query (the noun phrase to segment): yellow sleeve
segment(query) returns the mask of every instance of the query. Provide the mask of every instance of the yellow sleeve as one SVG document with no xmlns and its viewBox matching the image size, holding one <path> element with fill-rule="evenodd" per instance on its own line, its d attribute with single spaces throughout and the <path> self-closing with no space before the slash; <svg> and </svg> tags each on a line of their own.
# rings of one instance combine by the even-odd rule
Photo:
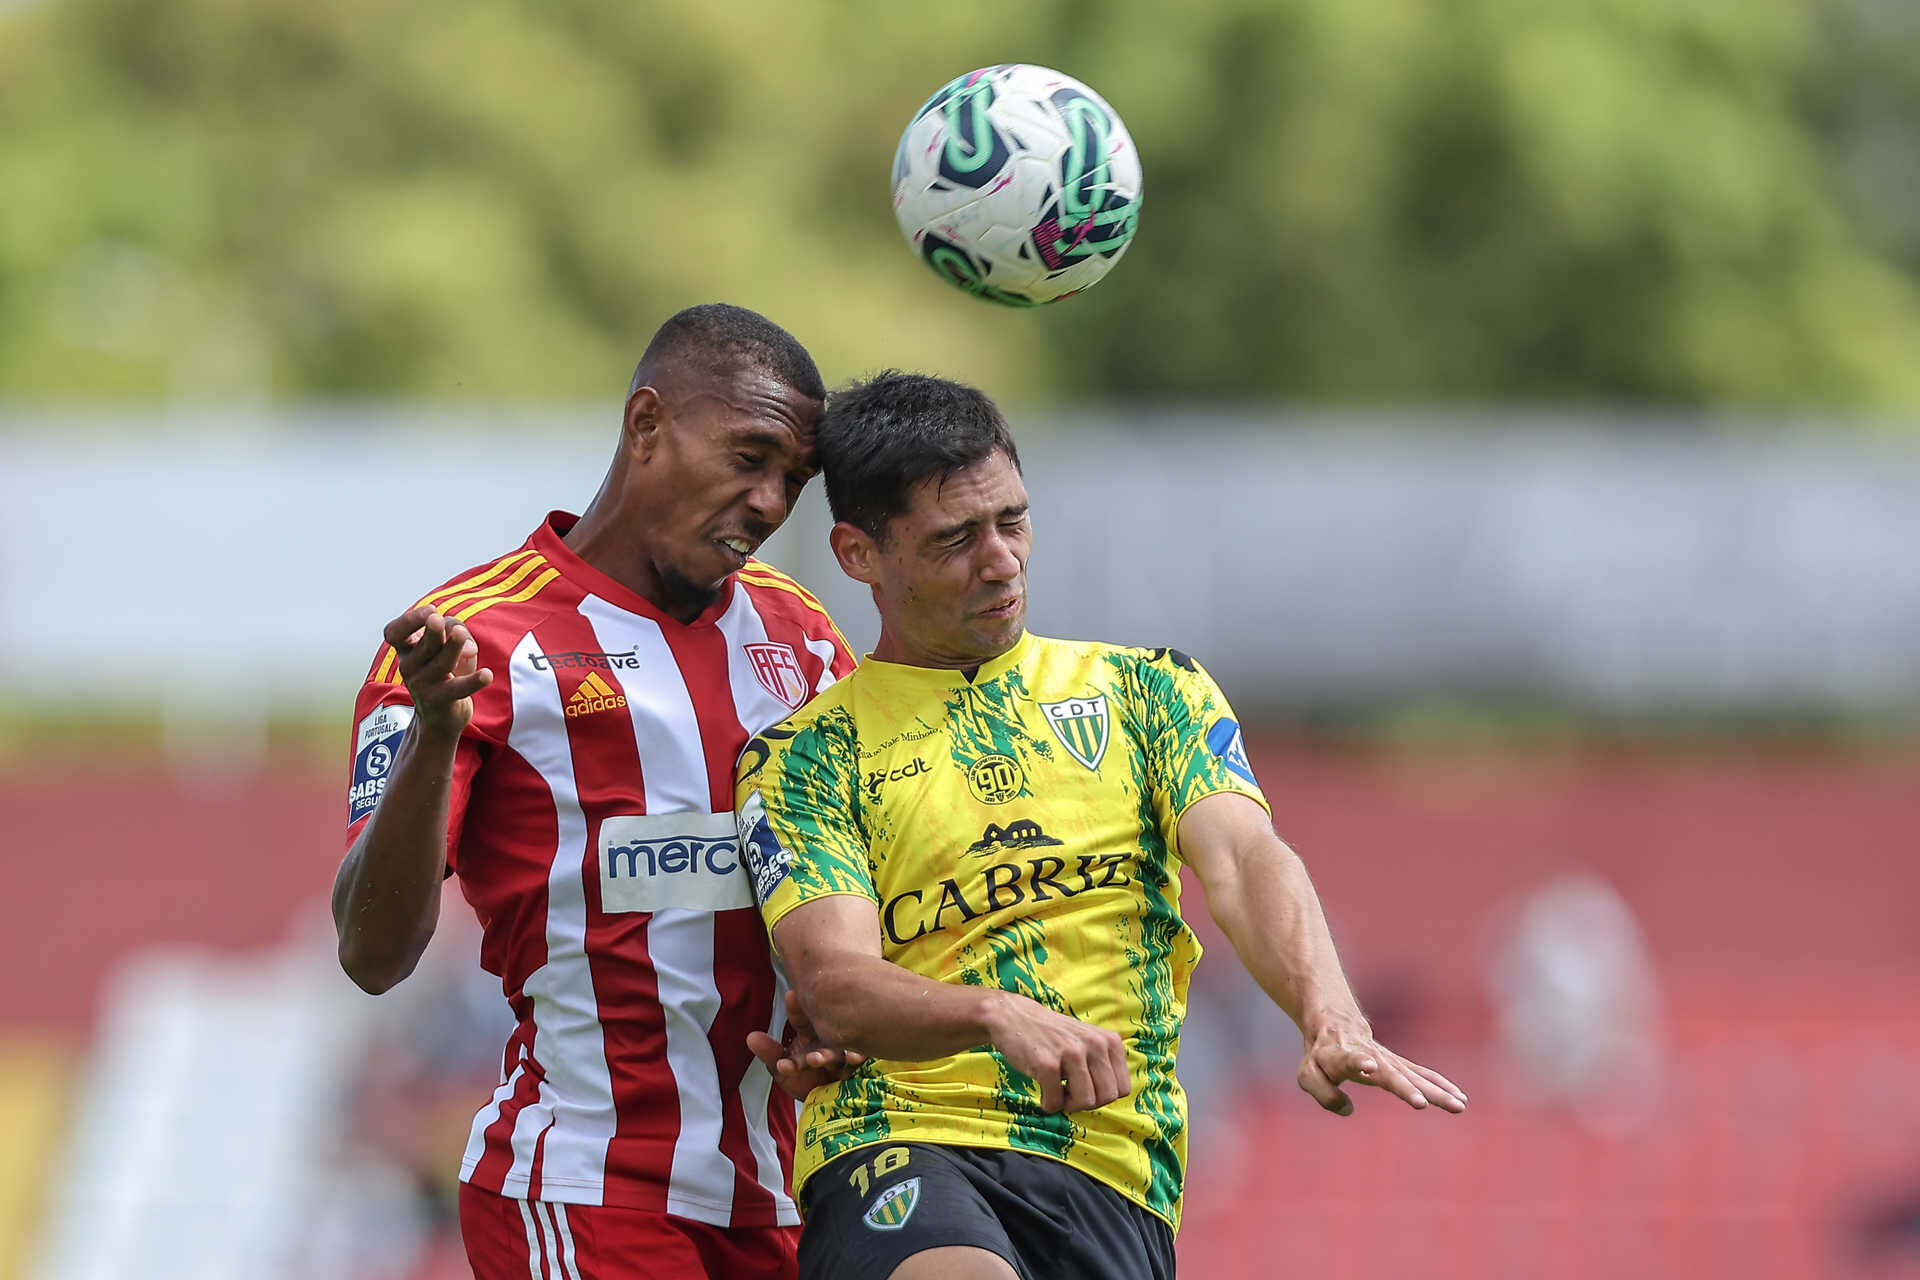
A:
<svg viewBox="0 0 1920 1280">
<path fill-rule="evenodd" d="M 742 851 L 769 932 L 784 915 L 808 900 L 838 894 L 854 894 L 878 901 L 858 811 L 857 756 L 849 719 L 841 711 L 830 711 L 796 729 L 776 728 L 751 741 L 741 759 L 736 790 L 737 819 Z"/>
<path fill-rule="evenodd" d="M 1271 811 L 1248 761 L 1242 730 L 1224 694 L 1202 666 L 1177 649 L 1149 650 L 1136 670 L 1136 693 L 1143 701 L 1141 722 L 1145 724 L 1148 785 L 1155 816 L 1177 856 L 1178 820 L 1191 805 L 1208 796 L 1224 792 L 1244 794 Z"/>
</svg>

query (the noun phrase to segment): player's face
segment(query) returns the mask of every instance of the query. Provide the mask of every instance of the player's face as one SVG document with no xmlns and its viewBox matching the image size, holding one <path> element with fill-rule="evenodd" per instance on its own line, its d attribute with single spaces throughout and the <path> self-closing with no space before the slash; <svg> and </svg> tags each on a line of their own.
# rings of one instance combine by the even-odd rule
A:
<svg viewBox="0 0 1920 1280">
<path fill-rule="evenodd" d="M 814 431 L 823 405 L 762 373 L 751 372 L 724 383 L 679 394 L 662 392 L 661 421 L 647 463 L 651 476 L 647 538 L 655 572 L 669 597 L 710 596 L 783 523 L 814 471 Z"/>
<path fill-rule="evenodd" d="M 1026 571 L 1032 537 L 1028 495 L 1018 470 L 1005 453 L 997 450 L 986 459 L 941 481 L 929 478 L 914 488 L 908 510 L 891 522 L 885 542 L 875 546 L 873 582 L 884 631 L 875 655 L 885 660 L 945 668 L 969 668 L 1007 651 L 1022 637 L 1027 608 Z"/>
</svg>

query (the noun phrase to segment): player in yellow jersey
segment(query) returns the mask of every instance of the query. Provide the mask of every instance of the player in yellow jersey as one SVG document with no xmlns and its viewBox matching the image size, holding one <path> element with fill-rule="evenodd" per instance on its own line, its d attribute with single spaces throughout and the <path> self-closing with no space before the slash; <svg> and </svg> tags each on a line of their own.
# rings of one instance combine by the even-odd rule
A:
<svg viewBox="0 0 1920 1280">
<path fill-rule="evenodd" d="M 1173 1069 L 1189 980 L 1201 948 L 1180 915 L 1182 863 L 1195 869 L 1215 918 L 1249 970 L 1304 1033 L 1300 1084 L 1330 1111 L 1351 1111 L 1342 1083 L 1378 1085 L 1417 1109 L 1464 1110 L 1465 1096 L 1443 1077 L 1379 1046 L 1350 992 L 1305 867 L 1275 835 L 1231 709 L 1205 670 L 1181 652 L 1045 639 L 1024 631 L 1031 523 L 1015 445 L 1001 414 L 979 391 L 929 376 L 886 374 L 833 396 L 817 435 L 841 568 L 872 589 L 883 627 L 875 651 L 850 675 L 746 748 L 737 793 L 744 850 L 779 958 L 822 1040 L 869 1059 L 845 1081 L 813 1091 L 802 1117 L 794 1178 L 804 1211 L 801 1280 L 1090 1277 L 1161 1280 L 1172 1275 L 1186 1152 L 1186 1103 Z M 802 1067 L 761 1036 L 755 1050 L 784 1072 Z"/>
</svg>

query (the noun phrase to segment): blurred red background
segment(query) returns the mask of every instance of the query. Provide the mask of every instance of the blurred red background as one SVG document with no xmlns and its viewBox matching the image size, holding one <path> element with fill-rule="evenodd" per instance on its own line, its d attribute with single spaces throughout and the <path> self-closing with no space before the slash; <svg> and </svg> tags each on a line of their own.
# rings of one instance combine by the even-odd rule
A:
<svg viewBox="0 0 1920 1280">
<path fill-rule="evenodd" d="M 1920 1043 L 1920 931 L 1913 918 L 1920 899 L 1920 755 L 1885 748 L 1404 750 L 1266 740 L 1252 753 L 1281 830 L 1311 866 L 1356 985 L 1390 1043 L 1454 1076 L 1474 1100 L 1467 1117 L 1413 1116 L 1375 1095 L 1348 1121 L 1324 1115 L 1292 1087 L 1293 1059 L 1260 1063 L 1208 1084 L 1232 1095 L 1195 1100 L 1232 1121 L 1202 1128 L 1194 1152 L 1181 1256 L 1190 1275 L 1540 1275 L 1564 1276 L 1909 1274 L 1919 1253 L 1902 1236 L 1901 1199 L 1920 1197 Z M 0 860 L 0 898 L 11 904 L 4 946 L 14 984 L 9 1022 L 13 1034 L 83 1050 L 106 977 L 134 949 L 164 943 L 241 953 L 283 941 L 297 918 L 323 912 L 345 813 L 340 779 L 292 765 L 255 775 L 186 779 L 158 769 L 85 774 L 50 766 L 0 781 L 15 856 Z M 1578 1104 L 1543 1105 L 1502 1057 L 1486 974 L 1493 939 L 1527 892 L 1576 870 L 1598 873 L 1629 906 L 1643 933 L 1662 992 L 1660 1095 L 1645 1123 L 1615 1132 L 1582 1124 Z M 1196 979 L 1196 992 L 1234 965 L 1194 901 L 1191 914 L 1213 954 Z"/>
</svg>

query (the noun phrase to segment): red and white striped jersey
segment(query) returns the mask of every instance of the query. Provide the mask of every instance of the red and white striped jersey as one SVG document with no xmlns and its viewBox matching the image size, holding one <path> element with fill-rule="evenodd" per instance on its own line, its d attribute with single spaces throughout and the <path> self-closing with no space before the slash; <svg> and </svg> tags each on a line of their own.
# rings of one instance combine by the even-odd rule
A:
<svg viewBox="0 0 1920 1280">
<path fill-rule="evenodd" d="M 744 743 L 852 669 L 852 654 L 817 599 L 769 565 L 749 561 L 702 616 L 684 625 L 581 560 L 561 540 L 577 517 L 555 512 L 518 550 L 456 578 L 423 600 L 469 628 L 495 681 L 475 696 L 475 714 L 457 753 L 448 842 L 449 869 L 482 923 L 481 964 L 501 982 L 518 1024 L 506 1047 L 500 1085 L 472 1123 L 461 1180 L 512 1197 L 659 1210 L 719 1226 L 760 1227 L 798 1223 L 789 1188 L 796 1108 L 745 1046 L 749 1029 L 784 1030 L 784 984 L 773 969 L 747 871 L 738 858 L 732 799 L 733 768 Z M 392 648 L 383 646 L 357 699 L 348 845 L 376 804 L 412 712 Z"/>
</svg>

